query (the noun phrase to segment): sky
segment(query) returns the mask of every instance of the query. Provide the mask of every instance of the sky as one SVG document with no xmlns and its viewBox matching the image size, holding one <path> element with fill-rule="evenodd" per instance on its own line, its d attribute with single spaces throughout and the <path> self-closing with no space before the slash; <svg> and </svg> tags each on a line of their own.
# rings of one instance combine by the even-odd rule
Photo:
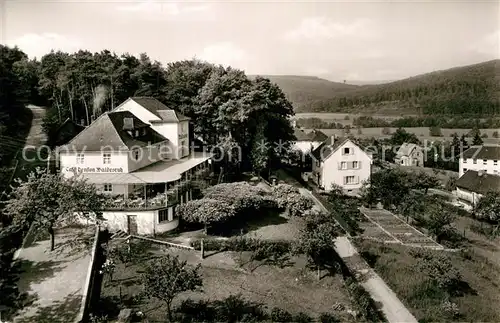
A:
<svg viewBox="0 0 500 323">
<path fill-rule="evenodd" d="M 31 57 L 41 57 L 52 49 L 70 52 L 85 49 L 95 52 L 107 49 L 119 54 L 127 52 L 133 54 L 146 53 L 153 59 L 166 64 L 173 61 L 195 58 L 244 70 L 248 74 L 268 74 L 312 75 L 335 81 L 361 81 L 394 80 L 428 72 L 500 58 L 500 1 L 320 1 L 189 1 L 177 2 L 161 0 L 154 1 L 36 0 L 0 0 L 0 43 L 19 47 Z"/>
</svg>

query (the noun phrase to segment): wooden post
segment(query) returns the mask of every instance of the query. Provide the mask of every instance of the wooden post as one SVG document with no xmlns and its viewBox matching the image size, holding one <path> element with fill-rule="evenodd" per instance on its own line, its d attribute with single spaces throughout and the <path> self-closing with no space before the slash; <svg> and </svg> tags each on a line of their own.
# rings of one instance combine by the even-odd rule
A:
<svg viewBox="0 0 500 323">
<path fill-rule="evenodd" d="M 204 241 L 205 240 L 201 239 L 201 259 L 204 259 Z"/>
</svg>

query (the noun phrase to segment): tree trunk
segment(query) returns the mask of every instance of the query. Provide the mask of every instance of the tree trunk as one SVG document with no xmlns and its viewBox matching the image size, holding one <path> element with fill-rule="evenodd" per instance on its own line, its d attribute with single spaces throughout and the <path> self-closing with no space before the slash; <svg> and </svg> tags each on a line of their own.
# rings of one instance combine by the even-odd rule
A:
<svg viewBox="0 0 500 323">
<path fill-rule="evenodd" d="M 58 118 L 59 122 L 63 122 L 61 120 L 61 110 L 58 99 L 56 98 L 58 97 L 55 97 L 55 101 L 58 112 Z"/>
<path fill-rule="evenodd" d="M 54 230 L 51 226 L 48 230 L 48 232 L 50 236 L 50 251 L 53 251 L 55 246 L 55 237 Z"/>
<path fill-rule="evenodd" d="M 86 117 L 87 125 L 89 125 L 90 124 L 89 119 L 89 115 L 88 106 L 86 102 L 84 97 L 82 97 L 82 100 L 84 104 L 86 113 Z"/>
<path fill-rule="evenodd" d="M 173 322 L 173 320 L 171 310 L 171 302 L 167 302 L 166 304 L 167 316 L 168 322 Z"/>
<path fill-rule="evenodd" d="M 76 121 L 74 119 L 74 113 L 72 101 L 72 93 L 71 95 L 72 89 L 71 92 L 68 85 L 68 91 L 67 89 L 69 102 L 70 108 L 70 113 L 72 121 Z"/>
</svg>

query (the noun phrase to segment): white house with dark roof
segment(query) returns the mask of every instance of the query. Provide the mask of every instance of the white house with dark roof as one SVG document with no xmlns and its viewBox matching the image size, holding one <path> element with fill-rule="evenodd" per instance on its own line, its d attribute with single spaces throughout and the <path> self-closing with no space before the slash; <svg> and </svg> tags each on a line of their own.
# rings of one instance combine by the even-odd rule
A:
<svg viewBox="0 0 500 323">
<path fill-rule="evenodd" d="M 396 153 L 395 159 L 395 163 L 404 166 L 411 166 L 424 167 L 424 155 L 422 147 L 418 145 L 411 143 L 403 143 Z"/>
<path fill-rule="evenodd" d="M 322 132 L 318 130 L 314 130 L 308 133 L 298 128 L 294 128 L 294 135 L 296 139 L 294 142 L 293 149 L 297 150 L 304 154 L 306 154 L 317 148 L 323 142 L 329 137 Z"/>
<path fill-rule="evenodd" d="M 487 173 L 483 171 L 467 170 L 456 182 L 456 195 L 460 200 L 465 202 L 471 206 L 476 205 L 480 198 L 489 192 L 500 192 L 500 176 Z"/>
<path fill-rule="evenodd" d="M 189 119 L 174 110 L 170 109 L 155 99 L 140 97 L 127 100 L 111 112 L 104 113 L 68 143 L 58 149 L 60 169 L 65 177 L 79 176 L 94 184 L 113 199 L 112 205 L 102 212 L 108 228 L 113 231 L 121 230 L 133 234 L 153 234 L 174 229 L 178 224 L 178 219 L 175 215 L 175 204 L 189 201 L 192 197 L 191 182 L 195 179 L 203 180 L 210 171 L 211 155 L 203 152 L 191 153 L 189 146 Z"/>
<path fill-rule="evenodd" d="M 370 153 L 366 152 L 364 148 L 358 145 L 350 139 L 346 138 L 338 138 L 332 135 L 312 152 L 313 159 L 312 172 L 312 179 L 318 186 L 326 191 L 330 191 L 333 184 L 340 186 L 347 192 L 358 192 L 364 182 L 370 179 L 371 172 L 372 158 Z"/>
<path fill-rule="evenodd" d="M 459 161 L 459 177 L 463 176 L 468 170 L 481 171 L 488 174 L 500 175 L 500 145 L 483 145 L 481 146 L 473 146 L 463 152 L 461 157 Z"/>
</svg>

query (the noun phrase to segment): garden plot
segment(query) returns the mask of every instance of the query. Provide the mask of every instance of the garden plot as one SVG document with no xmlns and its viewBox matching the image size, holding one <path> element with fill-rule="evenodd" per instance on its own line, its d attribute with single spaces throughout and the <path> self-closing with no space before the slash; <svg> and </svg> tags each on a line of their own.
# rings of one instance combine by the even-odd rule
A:
<svg viewBox="0 0 500 323">
<path fill-rule="evenodd" d="M 444 249 L 444 247 L 433 240 L 429 237 L 405 222 L 390 212 L 386 210 L 361 208 L 360 210 L 375 227 L 377 227 L 394 241 L 398 242 L 401 244 L 405 245 L 437 249 Z M 373 230 L 376 234 L 378 233 L 368 224 L 368 233 L 363 234 L 372 237 L 374 237 L 369 233 Z M 386 240 L 386 242 L 391 242 L 391 240 Z"/>
</svg>

